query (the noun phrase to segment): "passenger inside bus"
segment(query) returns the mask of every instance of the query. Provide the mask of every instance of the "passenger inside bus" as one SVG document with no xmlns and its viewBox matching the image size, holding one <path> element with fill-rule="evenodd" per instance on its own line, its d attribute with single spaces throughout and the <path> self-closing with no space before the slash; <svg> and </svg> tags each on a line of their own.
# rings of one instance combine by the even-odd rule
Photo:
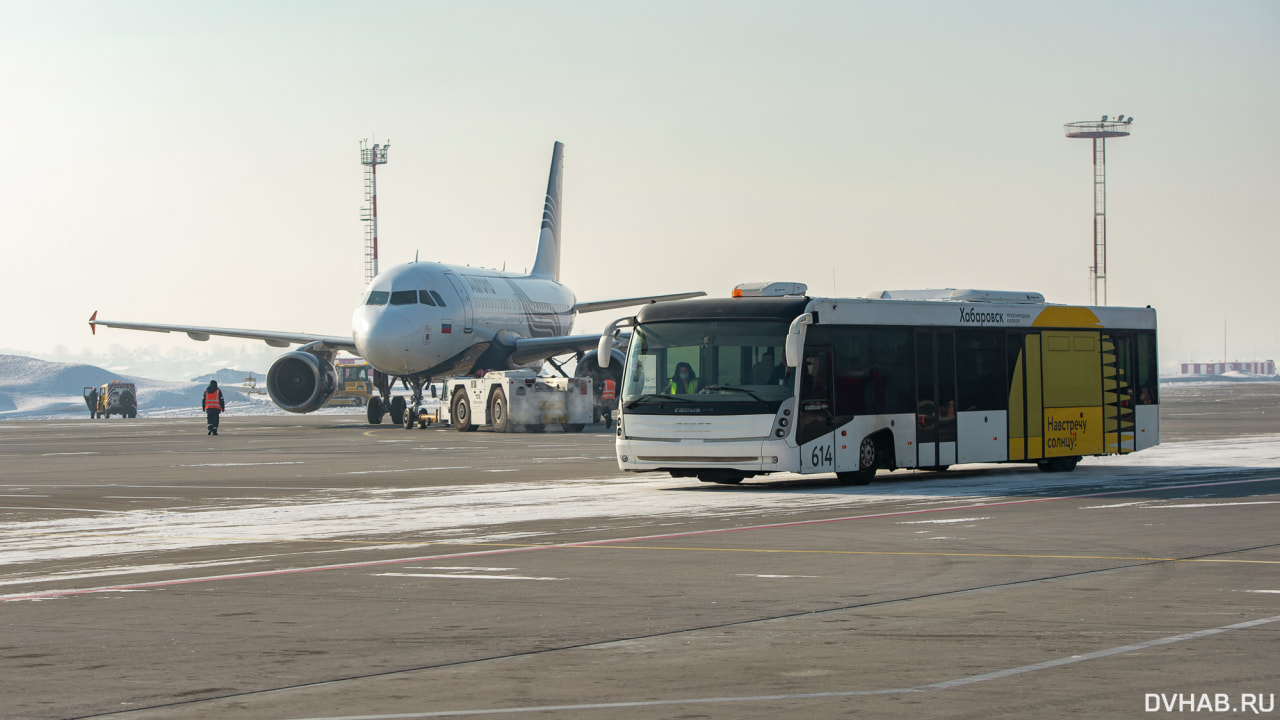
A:
<svg viewBox="0 0 1280 720">
<path fill-rule="evenodd" d="M 775 362 L 775 355 L 772 347 L 765 347 L 760 359 L 752 368 L 752 384 L 761 385 L 781 385 L 786 375 L 786 368 L 782 362 Z"/>
</svg>

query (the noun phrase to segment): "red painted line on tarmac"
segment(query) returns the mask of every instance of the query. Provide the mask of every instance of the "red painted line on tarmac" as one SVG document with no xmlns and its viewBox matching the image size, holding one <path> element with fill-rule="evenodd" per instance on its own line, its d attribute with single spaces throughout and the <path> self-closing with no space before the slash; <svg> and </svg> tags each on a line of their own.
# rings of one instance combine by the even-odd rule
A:
<svg viewBox="0 0 1280 720">
<path fill-rule="evenodd" d="M 582 547 L 682 538 L 737 532 L 807 526 L 822 524 L 967 510 L 1155 492 L 1204 488 L 1279 481 L 1280 477 L 1259 479 L 1133 489 L 1065 496 L 1056 496 L 861 515 L 844 517 L 664 534 L 572 543 L 502 548 L 404 558 L 189 578 L 70 590 L 0 596 L 0 602 L 34 600 L 99 593 L 160 588 L 191 584 L 281 576 L 326 571 L 371 568 L 419 562 Z"/>
</svg>

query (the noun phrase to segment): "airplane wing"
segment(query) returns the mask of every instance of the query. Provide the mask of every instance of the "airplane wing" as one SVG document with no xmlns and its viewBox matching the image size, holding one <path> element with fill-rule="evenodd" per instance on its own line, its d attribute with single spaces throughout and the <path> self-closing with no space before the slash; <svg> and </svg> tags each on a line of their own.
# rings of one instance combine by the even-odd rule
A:
<svg viewBox="0 0 1280 720">
<path fill-rule="evenodd" d="M 300 333 L 179 325 L 141 323 L 99 320 L 95 311 L 88 322 L 95 335 L 97 326 L 167 333 L 174 332 L 186 333 L 192 340 L 207 341 L 212 336 L 220 336 L 262 340 L 269 346 L 283 348 L 295 344 L 321 343 L 331 350 L 344 350 L 355 354 L 356 350 L 353 338 L 346 336 L 331 336 Z"/>
<path fill-rule="evenodd" d="M 582 313 L 621 308 L 650 303 L 686 299 L 696 297 L 705 296 L 706 292 L 688 292 L 682 293 L 640 297 L 614 300 L 580 303 L 575 304 L 572 309 L 575 312 Z"/>
</svg>

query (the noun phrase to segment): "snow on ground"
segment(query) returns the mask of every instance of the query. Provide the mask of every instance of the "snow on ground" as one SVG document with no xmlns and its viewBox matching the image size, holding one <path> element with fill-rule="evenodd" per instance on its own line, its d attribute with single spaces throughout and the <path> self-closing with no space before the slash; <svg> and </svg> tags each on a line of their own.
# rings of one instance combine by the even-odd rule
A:
<svg viewBox="0 0 1280 720">
<path fill-rule="evenodd" d="M 1280 434 L 1225 441 L 1166 444 L 1134 455 L 1085 459 L 1074 473 L 1049 475 L 1000 465 L 1000 472 L 932 474 L 917 482 L 906 472 L 882 475 L 879 483 L 861 487 L 785 482 L 800 476 L 774 476 L 771 482 L 736 487 L 702 486 L 656 474 L 571 480 L 409 488 L 318 488 L 283 501 L 250 495 L 215 507 L 203 506 L 117 512 L 86 512 L 83 516 L 41 521 L 7 523 L 0 551 L 0 587 L 19 583 L 69 581 L 74 578 L 132 575 L 167 568 L 162 551 L 283 541 L 329 541 L 346 553 L 440 542 L 472 543 L 537 542 L 538 530 L 510 528 L 512 523 L 550 522 L 560 536 L 604 527 L 610 518 L 642 518 L 646 528 L 679 526 L 683 521 L 766 512 L 773 518 L 818 509 L 838 509 L 851 515 L 876 511 L 873 506 L 892 501 L 921 511 L 976 505 L 1011 496 L 1080 495 L 1194 481 L 1212 472 L 1216 478 L 1280 467 Z M 1127 500 L 1081 499 L 1080 511 L 1103 511 L 1125 505 L 1179 512 L 1220 505 L 1193 491 L 1182 498 Z M 37 576 L 23 568 L 32 563 L 90 558 L 108 563 L 108 567 Z M 1232 497 L 1232 504 L 1272 512 L 1269 504 Z M 251 566 L 267 558 L 246 557 L 224 563 Z M 453 468 L 421 468 L 422 475 L 437 477 Z M 951 523 L 989 521 L 988 517 L 969 514 Z"/>
<path fill-rule="evenodd" d="M 242 386 L 249 372 L 225 370 L 184 381 L 158 380 L 117 374 L 96 366 L 50 362 L 22 356 L 0 355 L 0 421 L 7 419 L 38 420 L 88 416 L 89 411 L 83 398 L 83 389 L 118 380 L 135 383 L 138 391 L 139 417 L 200 417 L 201 393 L 210 380 L 216 377 L 227 401 L 229 415 L 288 415 L 271 402 L 259 385 L 256 393 Z M 324 408 L 316 414 L 363 414 L 362 408 Z"/>
</svg>

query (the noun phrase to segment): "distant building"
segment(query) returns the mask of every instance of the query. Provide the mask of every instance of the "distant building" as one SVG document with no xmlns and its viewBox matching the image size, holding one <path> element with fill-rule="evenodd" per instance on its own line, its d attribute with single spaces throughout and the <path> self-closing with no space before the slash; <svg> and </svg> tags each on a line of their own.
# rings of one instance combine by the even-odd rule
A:
<svg viewBox="0 0 1280 720">
<path fill-rule="evenodd" d="M 1181 363 L 1181 375 L 1188 376 L 1208 376 L 1223 375 L 1229 372 L 1252 375 L 1272 376 L 1276 374 L 1275 361 L 1270 359 L 1263 361 L 1241 362 L 1193 363 Z"/>
</svg>

